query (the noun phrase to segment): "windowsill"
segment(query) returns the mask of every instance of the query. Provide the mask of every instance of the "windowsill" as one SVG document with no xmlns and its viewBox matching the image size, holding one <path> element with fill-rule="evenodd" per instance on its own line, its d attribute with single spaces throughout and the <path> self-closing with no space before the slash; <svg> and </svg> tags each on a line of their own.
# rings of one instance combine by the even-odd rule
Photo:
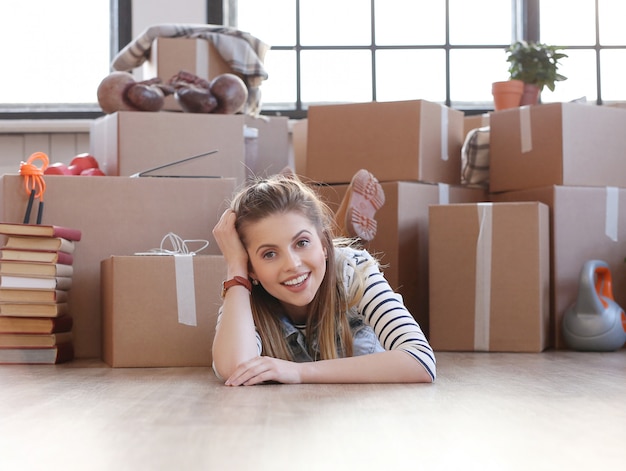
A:
<svg viewBox="0 0 626 471">
<path fill-rule="evenodd" d="M 93 120 L 89 119 L 77 119 L 73 120 L 63 119 L 52 119 L 48 120 L 34 119 L 11 119 L 7 120 L 0 120 L 0 134 L 13 134 L 36 133 L 88 133 Z"/>
</svg>

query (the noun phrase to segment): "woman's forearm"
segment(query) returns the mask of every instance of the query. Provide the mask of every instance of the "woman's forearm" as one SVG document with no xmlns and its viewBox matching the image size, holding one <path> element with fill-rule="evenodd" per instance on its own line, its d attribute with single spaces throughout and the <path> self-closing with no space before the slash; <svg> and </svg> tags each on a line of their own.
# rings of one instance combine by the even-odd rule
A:
<svg viewBox="0 0 626 471">
<path fill-rule="evenodd" d="M 221 317 L 216 329 L 212 350 L 214 366 L 220 375 L 227 379 L 239 364 L 254 357 L 258 356 L 256 333 L 250 306 L 250 294 L 244 286 L 234 286 L 227 291 L 222 308 Z"/>
<path fill-rule="evenodd" d="M 398 350 L 392 350 L 374 354 L 345 358 L 305 363 L 301 363 L 301 379 L 303 383 L 431 383 L 432 379 L 424 367 L 406 352 Z"/>
</svg>

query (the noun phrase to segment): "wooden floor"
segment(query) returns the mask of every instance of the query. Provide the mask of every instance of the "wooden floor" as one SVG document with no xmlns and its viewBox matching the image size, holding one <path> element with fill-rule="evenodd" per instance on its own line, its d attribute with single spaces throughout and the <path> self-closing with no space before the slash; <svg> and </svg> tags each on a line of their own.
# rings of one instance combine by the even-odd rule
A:
<svg viewBox="0 0 626 471">
<path fill-rule="evenodd" d="M 56 366 L 0 366 L 0 470 L 7 470 L 327 470 L 526 470 L 626 470 L 626 350 L 614 353 L 545 352 L 541 354 L 438 353 L 438 381 L 432 385 L 274 385 L 234 388 L 223 387 L 207 368 L 135 369 L 113 369 L 92 360 Z"/>
</svg>

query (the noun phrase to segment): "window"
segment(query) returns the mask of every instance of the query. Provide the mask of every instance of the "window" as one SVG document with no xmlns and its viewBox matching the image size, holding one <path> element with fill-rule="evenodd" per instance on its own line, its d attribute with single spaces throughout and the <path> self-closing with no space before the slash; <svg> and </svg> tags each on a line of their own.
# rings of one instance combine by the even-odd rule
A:
<svg viewBox="0 0 626 471">
<path fill-rule="evenodd" d="M 584 99 L 595 102 L 626 100 L 626 92 L 621 85 L 618 70 L 626 57 L 626 41 L 621 23 L 626 9 L 623 0 L 579 0 L 574 8 L 570 0 L 236 0 L 236 26 L 272 45 L 265 61 L 270 77 L 262 86 L 264 114 L 281 113 L 296 117 L 305 115 L 307 107 L 313 103 L 426 99 L 471 112 L 492 109 L 491 82 L 508 78 L 505 48 L 518 37 L 566 47 L 569 57 L 563 61 L 561 71 L 569 80 L 557 84 L 555 92 L 543 91 L 542 102 Z"/>
<path fill-rule="evenodd" d="M 128 15 L 131 1 L 113 0 L 21 0 L 0 3 L 0 42 L 3 46 L 4 73 L 0 77 L 0 118 L 25 117 L 29 118 L 48 117 L 90 117 L 101 113 L 96 96 L 98 84 L 109 73 L 113 47 L 118 47 L 120 37 L 128 37 L 130 33 L 130 16 L 126 27 L 119 14 Z M 120 35 L 120 26 L 129 29 Z"/>
<path fill-rule="evenodd" d="M 626 14 L 626 3 L 621 0 L 579 0 L 576 4 L 576 8 L 571 8 L 571 2 L 563 0 L 540 0 L 540 35 L 543 42 L 567 46 L 568 59 L 563 62 L 562 73 L 568 77 L 568 81 L 560 82 L 550 98 L 551 101 L 565 101 L 578 98 L 593 102 L 602 103 L 626 100 L 626 93 L 621 72 L 626 56 L 626 36 L 623 31 L 623 19 Z M 563 12 L 567 9 L 568 14 L 564 17 Z"/>
</svg>

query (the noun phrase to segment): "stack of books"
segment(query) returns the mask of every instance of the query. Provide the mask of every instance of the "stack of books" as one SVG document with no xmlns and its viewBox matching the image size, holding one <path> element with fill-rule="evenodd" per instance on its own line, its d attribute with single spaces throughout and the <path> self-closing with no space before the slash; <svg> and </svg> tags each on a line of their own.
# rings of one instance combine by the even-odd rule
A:
<svg viewBox="0 0 626 471">
<path fill-rule="evenodd" d="M 81 238 L 81 230 L 51 225 L 8 223 L 0 223 L 0 234 L 4 235 L 6 240 L 0 248 L 0 364 L 55 364 L 72 360 L 74 356 L 72 333 L 73 320 L 68 310 L 68 293 L 72 285 L 73 275 L 73 256 L 76 244 Z"/>
</svg>

